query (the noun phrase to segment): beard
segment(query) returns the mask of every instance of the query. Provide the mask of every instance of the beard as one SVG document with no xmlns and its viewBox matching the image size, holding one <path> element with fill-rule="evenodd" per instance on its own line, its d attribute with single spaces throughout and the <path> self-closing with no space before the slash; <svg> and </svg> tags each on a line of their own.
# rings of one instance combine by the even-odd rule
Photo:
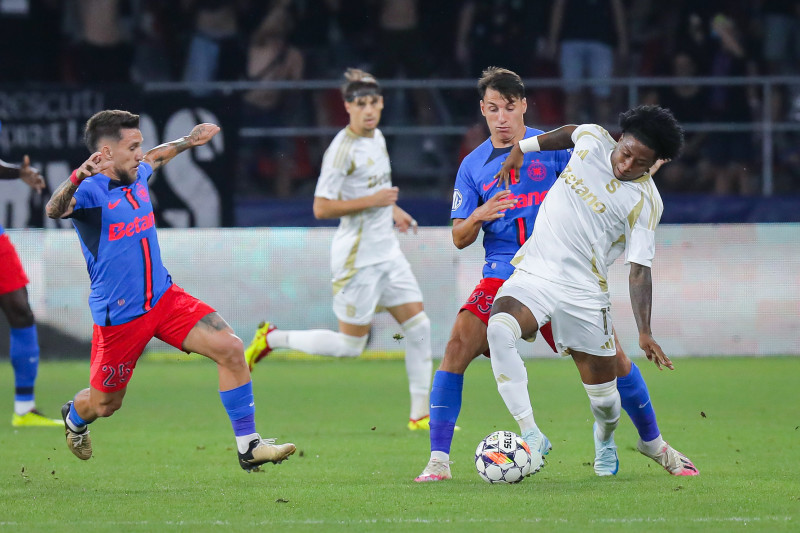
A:
<svg viewBox="0 0 800 533">
<path fill-rule="evenodd" d="M 124 184 L 129 185 L 135 182 L 136 176 L 131 174 L 127 169 L 115 168 L 115 172 L 120 181 Z"/>
</svg>

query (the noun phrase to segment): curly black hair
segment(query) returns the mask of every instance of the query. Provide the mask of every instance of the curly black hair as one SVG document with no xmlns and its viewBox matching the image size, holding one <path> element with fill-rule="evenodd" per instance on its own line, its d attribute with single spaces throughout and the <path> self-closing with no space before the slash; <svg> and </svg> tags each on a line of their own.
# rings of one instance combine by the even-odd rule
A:
<svg viewBox="0 0 800 533">
<path fill-rule="evenodd" d="M 656 105 L 642 105 L 619 114 L 619 124 L 623 133 L 628 133 L 653 150 L 657 159 L 673 159 L 679 154 L 684 142 L 684 131 L 670 110 Z"/>
</svg>

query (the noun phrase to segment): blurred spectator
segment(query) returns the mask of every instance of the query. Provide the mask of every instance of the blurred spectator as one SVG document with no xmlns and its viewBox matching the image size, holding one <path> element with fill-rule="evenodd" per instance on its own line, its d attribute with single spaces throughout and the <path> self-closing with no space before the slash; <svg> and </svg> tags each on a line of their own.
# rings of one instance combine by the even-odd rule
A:
<svg viewBox="0 0 800 533">
<path fill-rule="evenodd" d="M 65 14 L 73 17 L 73 23 L 69 28 L 69 34 L 78 38 L 71 54 L 71 69 L 67 76 L 68 81 L 87 83 L 129 83 L 133 49 L 130 43 L 130 34 L 124 26 L 122 19 L 122 9 L 130 6 L 121 0 L 75 0 L 72 11 Z"/>
<path fill-rule="evenodd" d="M 615 43 L 618 64 L 625 65 L 628 57 L 628 41 L 627 24 L 622 0 L 555 0 L 552 11 L 547 53 L 554 58 L 560 54 L 561 75 L 565 83 L 566 103 L 565 115 L 568 122 L 595 122 L 606 125 L 611 119 L 611 87 L 606 85 L 595 85 L 590 88 L 592 100 L 588 108 L 583 97 L 583 88 L 575 83 L 586 78 L 608 79 L 612 77 L 614 69 Z"/>
<path fill-rule="evenodd" d="M 17 0 L 13 2 L 0 2 L 0 50 L 4 51 L 0 73 L 0 83 L 38 82 L 54 82 L 61 81 L 61 59 L 60 24 L 63 8 L 60 0 Z M 24 54 L 19 50 L 20 43 L 25 43 Z"/>
<path fill-rule="evenodd" d="M 181 35 L 187 28 L 181 26 L 185 19 L 177 2 L 162 2 L 158 0 L 144 0 L 135 3 L 135 19 L 134 32 L 136 45 L 133 55 L 133 66 L 131 75 L 134 82 L 141 83 L 151 81 L 171 81 L 177 78 L 179 61 L 183 59 L 179 44 Z"/>
<path fill-rule="evenodd" d="M 184 81 L 199 82 L 240 79 L 244 72 L 245 47 L 239 29 L 237 2 L 222 0 L 185 0 L 185 9 L 194 15 L 194 25 L 191 36 L 183 76 Z"/>
<path fill-rule="evenodd" d="M 752 131 L 716 133 L 709 138 L 707 149 L 715 182 L 714 190 L 718 194 L 738 194 L 747 195 L 754 194 L 758 191 L 753 169 L 753 158 L 754 148 Z M 711 33 L 713 37 L 711 76 L 740 76 L 755 75 L 756 68 L 748 49 L 749 44 L 736 21 L 723 12 L 717 12 L 711 21 Z M 729 123 L 750 123 L 758 112 L 759 104 L 755 88 L 751 86 L 732 86 L 718 85 L 711 89 L 709 111 L 709 119 L 716 122 Z"/>
<path fill-rule="evenodd" d="M 293 81 L 303 79 L 304 59 L 299 49 L 287 43 L 286 39 L 293 25 L 286 0 L 273 1 L 270 10 L 252 36 L 247 54 L 247 79 L 254 81 Z M 273 191 L 277 196 L 284 197 L 291 195 L 292 172 L 295 166 L 295 138 L 281 136 L 243 142 L 241 160 L 248 178 L 256 177 L 261 184 L 268 180 L 273 182 Z M 283 127 L 298 112 L 300 92 L 291 90 L 253 90 L 244 94 L 242 125 L 246 127 Z"/>
<path fill-rule="evenodd" d="M 679 157 L 658 171 L 658 189 L 664 192 L 683 193 L 710 192 L 712 187 L 709 164 L 703 154 L 704 144 L 708 135 L 705 131 L 685 134 L 685 145 Z M 657 104 L 669 109 L 683 126 L 707 121 L 709 98 L 709 92 L 707 86 L 682 84 L 662 87 L 652 92 L 644 99 L 644 103 Z M 689 78 L 697 75 L 697 65 L 689 52 L 679 51 L 673 59 L 670 75 L 680 78 Z"/>
<path fill-rule="evenodd" d="M 777 75 L 795 75 L 800 74 L 800 2 L 791 0 L 762 0 L 762 12 L 763 58 L 766 63 L 766 70 L 768 74 Z M 773 115 L 776 120 L 784 120 L 787 114 L 793 120 L 800 121 L 800 86 L 789 86 L 786 94 L 782 91 L 776 91 L 774 95 Z"/>
<path fill-rule="evenodd" d="M 534 12 L 534 3 L 539 16 L 547 12 L 547 3 L 528 0 L 471 0 L 464 3 L 458 15 L 458 30 L 455 51 L 457 60 L 462 69 L 462 76 L 477 79 L 486 67 L 497 66 L 510 69 L 525 77 L 531 75 L 531 64 L 536 48 L 536 33 L 531 34 L 532 25 L 528 15 Z"/>
</svg>

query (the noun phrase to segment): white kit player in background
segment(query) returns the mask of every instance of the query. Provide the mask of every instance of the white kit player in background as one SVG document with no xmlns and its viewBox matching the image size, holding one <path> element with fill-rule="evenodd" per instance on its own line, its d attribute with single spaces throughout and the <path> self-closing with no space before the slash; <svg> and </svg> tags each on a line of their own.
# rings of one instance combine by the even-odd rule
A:
<svg viewBox="0 0 800 533">
<path fill-rule="evenodd" d="M 339 323 L 339 332 L 324 330 L 293 331 L 276 329 L 274 325 L 266 322 L 260 325 L 245 354 L 251 367 L 273 349 L 286 348 L 313 354 L 340 357 L 358 357 L 366 346 L 375 309 L 386 309 L 401 326 L 406 345 L 405 359 L 411 399 L 408 429 L 429 429 L 429 397 L 432 369 L 429 319 L 424 311 L 421 291 L 395 235 L 393 225 L 401 232 L 417 231 L 417 221 L 396 205 L 399 189 L 391 185 L 391 167 L 384 137 L 378 127 L 383 107 L 380 85 L 372 75 L 356 69 L 348 69 L 342 91 L 345 107 L 350 117 L 349 125 L 338 133 L 325 153 L 313 205 L 315 217 L 319 219 L 341 218 L 331 246 L 331 264 L 334 297 L 333 308 Z"/>
<path fill-rule="evenodd" d="M 620 115 L 621 137 L 618 143 L 598 125 L 567 126 L 516 143 L 497 176 L 500 183 L 508 183 L 510 171 L 521 167 L 523 152 L 575 148 L 569 163 L 549 192 L 538 213 L 531 238 L 520 249 L 512 262 L 517 268 L 497 293 L 487 331 L 493 370 L 501 396 L 523 432 L 537 431 L 527 387 L 527 372 L 516 348 L 517 339 L 533 339 L 541 326 L 551 321 L 557 350 L 573 358 L 587 392 L 594 417 L 595 471 L 599 476 L 615 475 L 619 467 L 614 435 L 620 414 L 620 397 L 617 388 L 613 326 L 607 280 L 608 267 L 624 250 L 626 263 L 630 264 L 629 286 L 632 306 L 639 333 L 639 345 L 658 368 L 674 366 L 653 338 L 650 326 L 652 294 L 651 266 L 655 253 L 654 233 L 664 206 L 650 174 L 663 161 L 675 157 L 683 144 L 683 131 L 668 110 L 655 106 L 641 106 Z"/>
</svg>

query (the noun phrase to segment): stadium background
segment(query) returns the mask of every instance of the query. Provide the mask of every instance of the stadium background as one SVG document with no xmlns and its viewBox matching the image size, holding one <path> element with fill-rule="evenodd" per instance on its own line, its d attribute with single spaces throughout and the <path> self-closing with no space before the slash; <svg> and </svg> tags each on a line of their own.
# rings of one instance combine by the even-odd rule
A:
<svg viewBox="0 0 800 533">
<path fill-rule="evenodd" d="M 451 245 L 448 227 L 452 186 L 459 160 L 486 137 L 474 87 L 480 69 L 493 63 L 522 73 L 529 91 L 528 124 L 544 129 L 566 123 L 564 87 L 555 59 L 545 54 L 550 2 L 440 0 L 423 6 L 421 2 L 341 1 L 220 2 L 211 0 L 161 3 L 144 1 L 60 2 L 30 0 L 0 3 L 0 158 L 11 162 L 28 153 L 54 189 L 88 154 L 79 135 L 86 119 L 99 109 L 121 107 L 141 114 L 146 148 L 182 136 L 198 121 L 219 122 L 223 132 L 210 145 L 178 157 L 153 179 L 153 192 L 165 263 L 178 283 L 218 308 L 244 339 L 262 317 L 291 328 L 334 327 L 328 269 L 329 224 L 312 219 L 313 189 L 324 147 L 346 120 L 337 90 L 343 68 L 355 65 L 381 74 L 387 105 L 381 127 L 387 137 L 401 204 L 424 226 L 418 236 L 400 237 L 421 284 L 434 329 L 434 355 L 440 357 L 456 311 L 478 278 L 482 251 L 478 244 L 459 252 Z M 668 97 L 675 88 L 701 88 L 708 99 L 684 125 L 699 140 L 697 149 L 672 165 L 683 170 L 658 182 L 666 203 L 655 268 L 654 329 L 668 353 L 678 355 L 800 354 L 800 231 L 800 44 L 789 42 L 779 61 L 765 52 L 784 26 L 800 25 L 800 2 L 741 1 L 660 3 L 623 1 L 630 54 L 618 55 L 613 78 L 572 81 L 582 89 L 611 84 L 613 111 Z M 20 182 L 0 182 L 0 220 L 17 246 L 31 281 L 31 302 L 39 322 L 43 358 L 87 357 L 91 322 L 87 304 L 88 282 L 80 249 L 68 222 L 48 220 L 43 213 L 48 194 L 40 197 Z M 626 268 L 616 265 L 611 282 L 615 316 L 624 347 L 637 355 L 635 329 L 627 300 Z M 411 63 L 397 53 L 397 30 L 384 16 L 394 2 L 418 7 L 405 35 L 416 37 L 419 48 L 406 51 Z M 264 52 L 254 43 L 260 28 L 267 28 L 268 42 L 281 50 L 281 67 L 267 75 L 247 75 L 247 60 Z M 384 314 L 377 319 L 369 348 L 385 354 L 403 349 L 392 338 L 395 329 Z M 714 29 L 721 19 L 734 25 L 742 55 L 731 55 Z M 695 71 L 676 70 L 676 58 L 683 54 L 695 59 Z M 579 118 L 615 127 L 586 105 Z M 290 73 L 288 62 L 295 52 L 303 58 L 302 74 Z M 539 342 L 523 346 L 527 355 L 546 355 Z M 467 20 L 472 9 L 469 31 L 459 36 L 457 21 Z M 7 355 L 7 334 L 0 332 L 0 358 Z M 272 102 L 271 106 L 253 108 L 251 96 Z M 722 152 L 732 165 L 719 163 Z"/>
</svg>

